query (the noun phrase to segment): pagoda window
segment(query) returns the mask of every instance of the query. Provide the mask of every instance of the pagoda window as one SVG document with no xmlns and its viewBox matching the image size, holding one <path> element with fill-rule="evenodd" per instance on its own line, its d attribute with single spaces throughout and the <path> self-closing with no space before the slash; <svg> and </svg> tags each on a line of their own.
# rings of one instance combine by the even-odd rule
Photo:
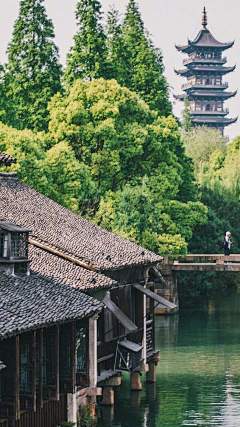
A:
<svg viewBox="0 0 240 427">
<path fill-rule="evenodd" d="M 201 84 L 202 83 L 201 79 L 197 78 L 196 82 L 197 84 Z"/>
<path fill-rule="evenodd" d="M 217 103 L 217 111 L 222 111 L 222 103 L 223 102 L 219 101 Z"/>
<path fill-rule="evenodd" d="M 221 78 L 216 78 L 216 85 L 221 85 Z"/>
<path fill-rule="evenodd" d="M 195 110 L 197 111 L 201 111 L 201 102 L 199 101 L 196 102 Z"/>
<path fill-rule="evenodd" d="M 211 111 L 212 109 L 212 108 L 211 104 L 207 104 L 206 107 L 206 111 Z"/>
<path fill-rule="evenodd" d="M 210 78 L 207 78 L 205 83 L 207 84 L 205 85 L 210 85 L 211 83 L 211 82 Z"/>
</svg>

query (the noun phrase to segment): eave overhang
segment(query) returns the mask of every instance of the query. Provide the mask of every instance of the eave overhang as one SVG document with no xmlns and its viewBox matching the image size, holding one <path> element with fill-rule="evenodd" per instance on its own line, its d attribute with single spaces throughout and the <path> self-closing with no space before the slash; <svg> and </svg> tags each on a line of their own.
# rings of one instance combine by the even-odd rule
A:
<svg viewBox="0 0 240 427">
<path fill-rule="evenodd" d="M 199 49 L 199 50 L 212 49 L 216 49 L 219 51 L 223 51 L 232 47 L 234 43 L 234 41 L 233 41 L 226 43 L 222 43 L 216 40 L 210 32 L 209 30 L 205 29 L 201 29 L 198 34 L 196 38 L 192 41 L 188 39 L 188 44 L 186 45 L 175 45 L 175 48 L 179 51 L 183 52 L 184 53 L 190 53 Z"/>
<path fill-rule="evenodd" d="M 199 117 L 192 117 L 192 123 L 201 125 L 208 124 L 217 124 L 225 126 L 235 123 L 238 119 L 238 117 L 234 118 L 230 118 L 214 117 L 201 116 Z"/>
<path fill-rule="evenodd" d="M 223 75 L 234 71 L 236 67 L 236 65 L 232 66 L 234 67 L 211 66 L 195 66 L 187 67 L 181 70 L 178 70 L 174 69 L 174 72 L 178 75 L 182 75 L 187 77 L 193 75 L 195 75 L 197 73 L 205 73 L 212 74 L 214 71 L 214 73 L 218 73 L 219 75 Z"/>
<path fill-rule="evenodd" d="M 237 94 L 237 90 L 233 92 L 228 92 L 212 91 L 204 90 L 192 91 L 188 89 L 186 91 L 189 97 L 196 98 L 215 98 L 228 99 L 235 96 Z"/>
</svg>

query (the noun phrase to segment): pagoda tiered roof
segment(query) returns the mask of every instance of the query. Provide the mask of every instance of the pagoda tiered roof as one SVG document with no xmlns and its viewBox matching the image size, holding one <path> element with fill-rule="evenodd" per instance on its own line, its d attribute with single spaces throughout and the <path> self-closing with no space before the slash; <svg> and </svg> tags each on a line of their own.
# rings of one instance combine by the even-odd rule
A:
<svg viewBox="0 0 240 427">
<path fill-rule="evenodd" d="M 224 92 L 220 91 L 208 90 L 207 89 L 203 87 L 202 90 L 198 89 L 199 90 L 191 90 L 191 88 L 185 89 L 186 93 L 184 93 L 180 95 L 174 95 L 174 98 L 179 100 L 183 100 L 185 97 L 187 92 L 188 97 L 193 99 L 194 98 L 205 98 L 209 99 L 212 98 L 217 99 L 215 98 L 223 99 L 225 100 L 235 96 L 237 94 L 237 90 L 232 92 Z"/>
<path fill-rule="evenodd" d="M 239 117 L 232 118 L 218 117 L 202 115 L 198 115 L 200 116 L 196 116 L 192 117 L 192 123 L 194 123 L 196 125 L 205 125 L 203 124 L 210 125 L 220 125 L 227 126 L 236 122 L 238 118 Z"/>
<path fill-rule="evenodd" d="M 237 118 L 225 118 L 229 111 L 223 108 L 224 101 L 236 95 L 238 91 L 225 91 L 229 85 L 221 81 L 223 76 L 235 70 L 236 65 L 231 67 L 225 66 L 227 59 L 221 55 L 223 51 L 233 46 L 234 42 L 224 43 L 218 41 L 207 28 L 207 14 L 204 6 L 202 18 L 202 27 L 194 40 L 188 40 L 188 44 L 184 46 L 177 45 L 175 49 L 189 55 L 183 62 L 184 68 L 179 70 L 174 70 L 176 74 L 187 78 L 187 83 L 181 86 L 184 93 L 178 95 L 174 95 L 175 99 L 183 101 L 186 96 L 191 100 L 190 109 L 193 125 L 206 125 L 212 127 L 220 128 L 223 135 L 224 127 L 237 121 Z"/>
<path fill-rule="evenodd" d="M 219 51 L 223 51 L 233 46 L 234 42 L 234 41 L 229 42 L 225 43 L 220 42 L 217 40 L 215 38 L 207 28 L 206 29 L 207 23 L 207 19 L 206 10 L 204 6 L 202 22 L 202 27 L 201 29 L 194 40 L 192 41 L 188 39 L 188 44 L 186 45 L 180 46 L 182 45 L 176 45 L 176 49 L 183 52 L 184 53 L 190 53 L 197 50 L 198 48 L 202 49 L 200 48 L 207 49 L 205 48 L 218 49 Z"/>
<path fill-rule="evenodd" d="M 228 73 L 234 71 L 236 67 L 236 65 L 235 65 L 231 67 L 225 67 L 218 65 L 202 65 L 194 66 L 196 65 L 191 65 L 191 67 L 187 66 L 187 67 L 181 70 L 178 70 L 174 69 L 175 73 L 179 75 L 182 75 L 186 77 L 193 75 L 200 72 L 201 73 L 210 73 L 215 72 L 215 73 L 223 75 Z"/>
</svg>

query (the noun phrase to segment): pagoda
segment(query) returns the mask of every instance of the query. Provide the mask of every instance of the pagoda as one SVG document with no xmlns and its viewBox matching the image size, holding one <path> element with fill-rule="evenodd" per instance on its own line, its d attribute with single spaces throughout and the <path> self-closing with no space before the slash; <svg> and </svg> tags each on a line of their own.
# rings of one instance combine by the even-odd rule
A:
<svg viewBox="0 0 240 427">
<path fill-rule="evenodd" d="M 192 122 L 194 126 L 200 126 L 204 125 L 219 130 L 223 136 L 225 126 L 229 125 L 237 121 L 237 118 L 227 118 L 228 109 L 224 109 L 224 101 L 236 95 L 237 91 L 231 92 L 225 90 L 228 88 L 228 83 L 223 82 L 223 76 L 230 72 L 234 71 L 236 66 L 230 67 L 224 66 L 227 61 L 226 57 L 222 57 L 222 52 L 233 46 L 234 42 L 222 43 L 216 40 L 207 28 L 207 16 L 206 9 L 204 6 L 202 18 L 202 27 L 195 39 L 193 41 L 189 40 L 187 45 L 183 46 L 175 46 L 178 51 L 188 54 L 188 58 L 183 61 L 184 68 L 181 70 L 175 70 L 176 74 L 187 78 L 187 83 L 182 86 L 184 93 L 180 95 L 175 95 L 175 99 L 182 100 L 187 96 L 189 100 Z"/>
</svg>

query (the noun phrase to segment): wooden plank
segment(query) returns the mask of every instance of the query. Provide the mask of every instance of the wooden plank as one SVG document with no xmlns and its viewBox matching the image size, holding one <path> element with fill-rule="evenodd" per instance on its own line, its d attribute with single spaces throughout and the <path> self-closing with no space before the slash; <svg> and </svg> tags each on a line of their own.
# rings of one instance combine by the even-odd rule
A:
<svg viewBox="0 0 240 427">
<path fill-rule="evenodd" d="M 40 330 L 39 343 L 39 405 L 42 410 L 43 406 L 43 329 Z"/>
<path fill-rule="evenodd" d="M 132 332 L 138 330 L 138 327 L 122 312 L 110 298 L 108 295 L 106 295 L 102 302 L 105 304 L 105 305 L 109 310 L 124 327 L 130 332 Z"/>
<path fill-rule="evenodd" d="M 19 387 L 20 372 L 19 369 L 19 336 L 16 336 L 15 339 L 15 366 L 14 385 L 14 414 L 15 420 L 19 420 L 20 418 L 20 406 Z"/>
<path fill-rule="evenodd" d="M 71 366 L 71 385 L 72 393 L 75 393 L 76 383 L 76 322 L 74 322 L 76 321 L 72 322 L 71 331 L 71 346 L 70 350 Z"/>
<path fill-rule="evenodd" d="M 32 393 L 33 407 L 33 411 L 36 412 L 36 329 L 32 334 Z"/>
<path fill-rule="evenodd" d="M 154 300 L 159 303 L 163 304 L 165 307 L 173 309 L 178 307 L 177 306 L 166 299 L 162 297 L 154 292 L 153 292 L 139 284 L 133 284 L 133 287 Z"/>
<path fill-rule="evenodd" d="M 59 400 L 59 329 L 59 325 L 56 326 L 55 341 L 55 397 L 58 402 Z"/>
</svg>

